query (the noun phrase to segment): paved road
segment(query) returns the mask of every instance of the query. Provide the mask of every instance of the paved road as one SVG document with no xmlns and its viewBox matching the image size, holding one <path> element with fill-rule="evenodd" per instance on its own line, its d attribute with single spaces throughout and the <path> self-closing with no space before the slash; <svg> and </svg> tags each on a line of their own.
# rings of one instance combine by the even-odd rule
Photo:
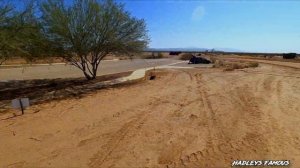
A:
<svg viewBox="0 0 300 168">
<path fill-rule="evenodd" d="M 9 68 L 4 68 L 0 69 L 0 81 L 11 80 L 17 80 L 40 79 L 47 79 L 62 78 L 83 77 L 82 72 L 77 68 L 71 65 L 54 64 L 56 65 L 45 65 L 25 67 Z M 140 59 L 134 59 L 136 60 L 131 60 L 109 61 L 105 61 L 101 62 L 98 71 L 98 75 L 102 75 L 114 73 L 130 71 L 139 69 L 144 68 L 162 65 L 172 64 L 173 63 L 180 62 L 180 60 L 170 59 L 146 59 L 148 60 Z"/>
</svg>

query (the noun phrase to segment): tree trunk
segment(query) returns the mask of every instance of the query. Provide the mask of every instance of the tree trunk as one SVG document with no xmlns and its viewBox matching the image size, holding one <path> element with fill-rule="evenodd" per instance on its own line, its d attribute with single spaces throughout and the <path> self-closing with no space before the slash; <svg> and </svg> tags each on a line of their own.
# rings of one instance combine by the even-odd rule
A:
<svg viewBox="0 0 300 168">
<path fill-rule="evenodd" d="M 97 75 L 97 71 L 98 67 L 97 64 L 93 64 L 92 73 L 93 71 L 92 77 L 93 75 L 93 79 L 95 79 Z"/>
<path fill-rule="evenodd" d="M 94 60 L 91 62 L 87 61 L 87 60 L 84 56 L 80 56 L 80 60 L 72 59 L 66 60 L 72 63 L 71 64 L 78 68 L 82 71 L 84 75 L 87 80 L 94 80 L 97 76 L 97 72 L 98 66 L 101 60 Z"/>
<path fill-rule="evenodd" d="M 0 57 L 0 65 L 1 65 L 7 60 L 5 59 L 1 59 Z"/>
<path fill-rule="evenodd" d="M 85 76 L 87 80 L 94 80 L 96 78 L 97 74 L 97 67 L 93 67 L 95 66 L 93 65 L 91 73 L 90 71 L 86 71 L 85 67 L 84 70 L 82 70 L 84 74 L 84 76 Z"/>
<path fill-rule="evenodd" d="M 85 76 L 87 80 L 92 80 L 96 78 L 96 74 L 90 74 L 84 71 L 83 70 L 84 76 Z"/>
</svg>

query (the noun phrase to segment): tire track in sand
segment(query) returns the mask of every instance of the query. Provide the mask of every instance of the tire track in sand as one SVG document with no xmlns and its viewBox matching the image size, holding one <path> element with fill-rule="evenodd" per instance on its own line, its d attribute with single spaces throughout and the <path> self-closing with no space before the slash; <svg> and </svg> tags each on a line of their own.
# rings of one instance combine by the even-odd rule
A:
<svg viewBox="0 0 300 168">
<path fill-rule="evenodd" d="M 168 99 L 169 95 L 165 95 L 165 96 L 159 98 L 155 98 L 154 102 L 148 103 L 152 106 L 144 110 L 139 111 L 135 118 L 129 122 L 125 123 L 118 131 L 113 134 L 102 150 L 97 152 L 90 160 L 89 167 L 93 168 L 96 167 L 101 167 L 105 162 L 109 160 L 113 152 L 120 146 L 122 142 L 125 138 L 130 136 L 131 139 L 135 137 L 138 132 L 139 132 L 143 125 L 150 117 L 150 115 L 159 110 L 155 109 L 160 109 L 161 101 L 162 100 Z M 186 95 L 182 97 L 182 101 L 178 103 L 174 103 L 174 105 L 178 108 L 174 111 L 179 111 L 182 109 L 181 108 L 185 107 L 186 103 L 181 104 L 183 103 L 182 102 L 186 102 L 188 96 L 188 92 L 191 89 L 187 89 Z M 164 86 L 159 88 L 159 90 L 164 89 L 169 86 L 168 84 L 173 81 L 177 79 L 177 72 L 176 74 L 172 73 L 171 75 Z M 190 79 L 192 80 L 190 74 L 188 74 Z"/>
<path fill-rule="evenodd" d="M 201 80 L 201 74 L 197 73 L 193 76 L 195 76 L 196 82 L 196 90 L 199 96 L 198 100 L 199 100 L 198 104 L 200 108 L 204 108 L 205 113 L 204 114 L 204 118 L 206 118 L 206 123 L 208 131 L 206 146 L 207 147 L 203 150 L 194 152 L 188 155 L 183 156 L 178 160 L 173 161 L 171 164 L 166 165 L 167 168 L 188 167 L 204 167 L 202 166 L 208 167 L 209 165 L 208 164 L 203 165 L 204 161 L 208 163 L 214 160 L 217 160 L 216 155 L 217 152 L 220 151 L 220 146 L 213 141 L 215 141 L 214 137 L 224 137 L 222 132 L 221 131 L 220 133 L 221 129 L 214 129 L 217 125 L 216 120 L 216 115 L 211 103 L 209 99 L 208 98 L 208 94 L 204 88 L 204 84 Z"/>
<path fill-rule="evenodd" d="M 206 84 L 202 81 L 201 74 L 196 74 L 196 79 L 198 84 L 197 89 L 202 103 L 198 103 L 204 110 L 205 112 L 203 117 L 206 118 L 208 134 L 207 135 L 206 147 L 202 150 L 194 152 L 188 155 L 181 157 L 179 160 L 175 161 L 171 164 L 167 165 L 168 168 L 185 167 L 220 167 L 231 163 L 232 160 L 237 159 L 246 159 L 250 152 L 255 157 L 259 157 L 261 158 L 268 153 L 268 149 L 265 149 L 267 141 L 266 137 L 262 135 L 262 132 L 258 131 L 263 126 L 259 123 L 261 120 L 261 112 L 252 94 L 247 87 L 247 85 L 241 87 L 236 91 L 238 95 L 231 95 L 227 93 L 230 99 L 233 99 L 232 103 L 238 110 L 242 114 L 237 114 L 242 121 L 239 121 L 246 124 L 249 130 L 245 132 L 245 135 L 237 139 L 233 138 L 227 133 L 231 131 L 223 131 L 227 128 L 221 124 L 221 118 L 214 109 L 211 101 L 208 96 Z"/>
</svg>

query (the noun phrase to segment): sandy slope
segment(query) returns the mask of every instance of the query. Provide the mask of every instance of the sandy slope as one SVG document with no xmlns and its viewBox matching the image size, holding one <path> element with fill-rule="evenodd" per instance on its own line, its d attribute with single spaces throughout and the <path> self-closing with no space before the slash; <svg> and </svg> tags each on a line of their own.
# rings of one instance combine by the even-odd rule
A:
<svg viewBox="0 0 300 168">
<path fill-rule="evenodd" d="M 0 166 L 17 167 L 31 167 L 35 166 L 44 167 L 230 167 L 232 160 L 239 159 L 289 159 L 295 168 L 300 166 L 300 71 L 290 68 L 267 65 L 258 68 L 238 70 L 231 72 L 224 72 L 214 69 L 201 69 L 171 70 L 159 72 L 157 80 L 144 82 L 130 86 L 104 90 L 78 100 L 67 100 L 40 105 L 29 110 L 26 115 L 12 119 L 0 121 Z M 34 114 L 37 108 L 43 109 Z"/>
</svg>

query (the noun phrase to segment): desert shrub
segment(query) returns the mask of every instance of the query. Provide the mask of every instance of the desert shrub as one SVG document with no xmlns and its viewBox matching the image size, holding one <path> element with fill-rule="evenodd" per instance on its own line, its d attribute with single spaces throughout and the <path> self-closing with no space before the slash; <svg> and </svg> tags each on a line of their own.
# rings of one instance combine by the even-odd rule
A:
<svg viewBox="0 0 300 168">
<path fill-rule="evenodd" d="M 258 67 L 259 65 L 259 63 L 255 62 L 252 62 L 248 63 L 248 66 L 251 67 Z"/>
<path fill-rule="evenodd" d="M 239 69 L 248 68 L 249 67 L 247 63 L 233 63 L 233 68 L 235 69 Z"/>
<path fill-rule="evenodd" d="M 189 53 L 185 53 L 181 55 L 180 56 L 180 60 L 190 60 L 193 56 L 193 54 Z"/>
<path fill-rule="evenodd" d="M 160 51 L 157 56 L 157 58 L 163 58 L 163 55 Z"/>
<path fill-rule="evenodd" d="M 283 54 L 283 59 L 295 59 L 297 55 L 296 53 L 286 53 L 288 54 Z"/>
<path fill-rule="evenodd" d="M 227 67 L 223 70 L 226 71 L 233 71 L 235 69 L 232 67 Z"/>
<path fill-rule="evenodd" d="M 154 57 L 154 55 L 145 55 L 141 58 L 148 59 L 153 59 Z"/>
<path fill-rule="evenodd" d="M 162 53 L 160 51 L 158 54 L 154 54 L 156 53 L 152 54 L 143 56 L 144 59 L 159 59 L 164 57 Z"/>
<path fill-rule="evenodd" d="M 210 59 L 211 62 L 214 63 L 215 63 L 217 59 L 216 58 L 211 56 Z"/>
<path fill-rule="evenodd" d="M 216 59 L 215 57 L 211 57 L 210 60 L 214 63 L 213 68 L 224 68 L 224 71 L 233 71 L 235 69 L 242 69 L 252 67 L 258 67 L 259 65 L 259 63 L 255 62 L 230 62 L 222 60 Z"/>
<path fill-rule="evenodd" d="M 221 60 L 214 60 L 214 62 L 212 63 L 214 63 L 213 67 L 216 68 L 223 67 L 225 64 L 225 62 Z"/>
<path fill-rule="evenodd" d="M 233 71 L 235 69 L 239 69 L 248 68 L 248 65 L 244 63 L 240 63 L 237 62 L 233 63 L 229 63 L 225 64 L 225 68 L 224 71 Z"/>
<path fill-rule="evenodd" d="M 181 54 L 181 52 L 169 52 L 169 55 L 177 55 Z"/>
</svg>

